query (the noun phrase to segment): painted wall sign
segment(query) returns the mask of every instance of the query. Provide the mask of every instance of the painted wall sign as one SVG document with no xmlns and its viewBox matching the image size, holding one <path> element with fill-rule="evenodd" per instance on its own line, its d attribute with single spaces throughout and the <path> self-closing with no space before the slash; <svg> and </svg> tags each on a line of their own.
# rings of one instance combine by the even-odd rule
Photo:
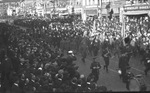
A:
<svg viewBox="0 0 150 93">
<path fill-rule="evenodd" d="M 145 5 L 141 6 L 128 6 L 124 7 L 124 10 L 127 11 L 140 10 L 150 10 L 150 5 Z"/>
</svg>

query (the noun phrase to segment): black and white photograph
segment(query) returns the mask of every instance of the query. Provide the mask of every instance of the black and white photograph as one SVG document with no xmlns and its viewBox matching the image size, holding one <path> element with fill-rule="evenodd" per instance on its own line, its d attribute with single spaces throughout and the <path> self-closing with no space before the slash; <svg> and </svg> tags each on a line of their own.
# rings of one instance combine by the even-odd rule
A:
<svg viewBox="0 0 150 93">
<path fill-rule="evenodd" d="M 146 92 L 150 91 L 150 0 L 0 0 L 0 93 L 53 93 L 57 92 L 82 93 L 121 92 Z"/>
</svg>

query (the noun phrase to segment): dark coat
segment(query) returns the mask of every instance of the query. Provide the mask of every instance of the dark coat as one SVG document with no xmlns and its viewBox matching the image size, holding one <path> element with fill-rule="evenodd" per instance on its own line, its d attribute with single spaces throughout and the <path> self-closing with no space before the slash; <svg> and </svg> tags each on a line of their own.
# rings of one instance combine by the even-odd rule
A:
<svg viewBox="0 0 150 93">
<path fill-rule="evenodd" d="M 126 68 L 128 65 L 127 60 L 127 56 L 121 56 L 119 59 L 119 68 L 122 69 Z"/>
</svg>

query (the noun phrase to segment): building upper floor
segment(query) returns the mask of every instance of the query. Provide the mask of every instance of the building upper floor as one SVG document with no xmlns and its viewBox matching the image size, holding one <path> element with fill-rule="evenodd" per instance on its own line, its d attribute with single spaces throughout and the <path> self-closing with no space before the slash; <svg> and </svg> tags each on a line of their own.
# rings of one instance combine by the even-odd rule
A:
<svg viewBox="0 0 150 93">
<path fill-rule="evenodd" d="M 136 5 L 143 5 L 150 4 L 150 0 L 126 0 L 125 6 Z"/>
</svg>

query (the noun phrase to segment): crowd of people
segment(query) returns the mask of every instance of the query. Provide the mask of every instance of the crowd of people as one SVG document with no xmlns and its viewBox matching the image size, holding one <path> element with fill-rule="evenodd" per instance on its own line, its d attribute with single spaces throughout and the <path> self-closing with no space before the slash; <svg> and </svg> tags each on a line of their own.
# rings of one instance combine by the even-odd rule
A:
<svg viewBox="0 0 150 93">
<path fill-rule="evenodd" d="M 92 81 L 92 75 L 90 75 L 86 81 L 86 76 L 80 74 L 77 70 L 79 68 L 72 62 L 76 60 L 76 58 L 72 51 L 69 51 L 67 58 L 66 56 L 65 58 L 63 53 L 59 48 L 64 46 L 60 46 L 60 41 L 56 40 L 60 37 L 65 40 L 71 40 L 76 37 L 76 34 L 80 35 L 82 33 L 79 31 L 75 32 L 70 29 L 69 27 L 64 28 L 64 30 L 58 27 L 58 30 L 54 29 L 51 29 L 47 30 L 44 28 L 36 28 L 35 26 L 34 30 L 29 28 L 21 28 L 16 26 L 5 24 L 0 24 L 2 25 L 1 29 L 2 41 L 2 45 L 5 46 L 1 48 L 1 83 L 3 92 L 7 91 L 8 90 L 12 91 L 12 93 L 22 93 L 32 91 L 36 91 L 41 92 L 45 91 L 58 92 L 69 92 L 98 91 L 107 91 L 107 88 L 103 86 L 96 86 L 95 82 Z M 65 45 L 65 49 L 64 50 L 70 50 L 71 46 L 67 45 Z M 52 46 L 56 47 L 53 51 Z M 95 84 L 95 87 L 93 87 L 93 84 Z M 59 30 L 60 32 L 57 31 Z M 89 82 L 91 83 L 86 83 Z"/>
<path fill-rule="evenodd" d="M 3 23 L 1 27 L 1 54 L 0 58 L 1 62 L 1 83 L 3 91 L 10 90 L 14 93 L 23 93 L 31 91 L 44 92 L 42 91 L 61 92 L 101 92 L 108 91 L 106 86 L 97 86 L 97 82 L 99 78 L 99 70 L 102 66 L 97 62 L 95 60 L 96 56 L 100 53 L 97 51 L 101 50 L 105 63 L 105 67 L 107 73 L 108 69 L 110 57 L 118 55 L 119 61 L 119 68 L 121 69 L 122 73 L 121 77 L 124 77 L 126 73 L 126 67 L 129 67 L 129 61 L 133 53 L 130 49 L 136 47 L 131 44 L 132 38 L 130 34 L 125 40 L 121 37 L 121 30 L 122 24 L 115 18 L 110 21 L 106 19 L 99 20 L 91 19 L 84 22 L 77 22 L 73 25 L 68 23 L 63 24 L 56 22 L 51 23 L 49 22 L 38 20 L 21 20 L 14 21 L 14 25 L 10 25 Z M 85 62 L 85 59 L 88 54 L 93 56 L 93 62 L 90 67 L 92 71 L 91 73 L 87 78 L 83 75 L 78 72 L 78 68 L 74 63 L 77 59 L 75 54 L 81 53 L 82 61 Z M 146 52 L 148 48 L 144 49 L 138 46 L 138 53 L 141 55 L 147 53 L 143 58 L 143 62 L 147 58 L 149 53 Z M 145 71 L 146 75 L 150 68 L 149 65 Z M 67 57 L 64 55 L 67 50 Z M 127 44 L 124 46 L 123 40 Z"/>
</svg>

